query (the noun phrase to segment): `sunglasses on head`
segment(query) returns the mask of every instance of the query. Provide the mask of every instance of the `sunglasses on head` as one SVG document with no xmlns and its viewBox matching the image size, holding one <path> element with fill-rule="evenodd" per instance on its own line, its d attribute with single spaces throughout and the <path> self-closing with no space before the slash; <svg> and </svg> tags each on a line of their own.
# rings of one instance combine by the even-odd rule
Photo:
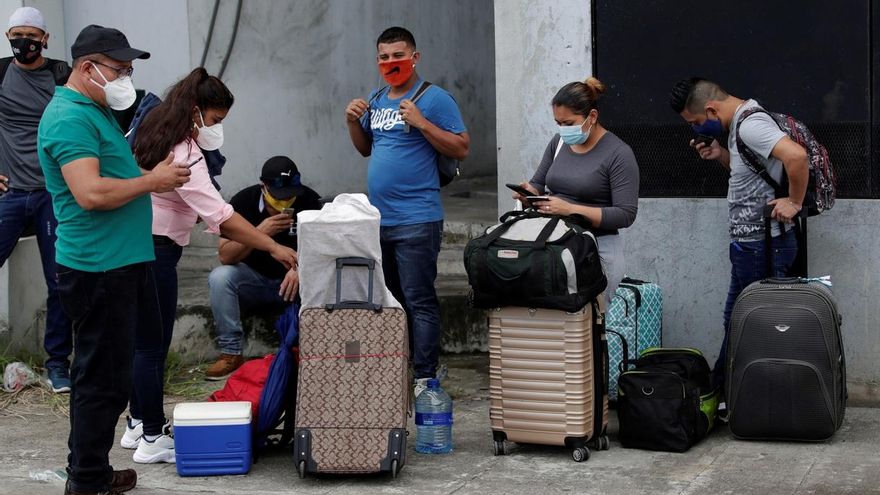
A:
<svg viewBox="0 0 880 495">
<path fill-rule="evenodd" d="M 281 176 L 270 179 L 261 179 L 266 185 L 272 188 L 277 188 L 293 186 L 301 186 L 300 174 L 296 174 L 291 176 Z"/>
</svg>

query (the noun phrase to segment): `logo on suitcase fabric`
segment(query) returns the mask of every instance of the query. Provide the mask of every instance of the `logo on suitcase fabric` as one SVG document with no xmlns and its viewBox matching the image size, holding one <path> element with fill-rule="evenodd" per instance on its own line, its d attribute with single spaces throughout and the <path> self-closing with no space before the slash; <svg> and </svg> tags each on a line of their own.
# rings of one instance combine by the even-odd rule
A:
<svg viewBox="0 0 880 495">
<path fill-rule="evenodd" d="M 776 330 L 777 330 L 780 332 L 785 332 L 790 329 L 790 326 L 788 325 L 775 325 Z"/>
<path fill-rule="evenodd" d="M 497 258 L 511 259 L 515 259 L 519 257 L 519 252 L 515 250 L 501 250 L 497 251 Z"/>
</svg>

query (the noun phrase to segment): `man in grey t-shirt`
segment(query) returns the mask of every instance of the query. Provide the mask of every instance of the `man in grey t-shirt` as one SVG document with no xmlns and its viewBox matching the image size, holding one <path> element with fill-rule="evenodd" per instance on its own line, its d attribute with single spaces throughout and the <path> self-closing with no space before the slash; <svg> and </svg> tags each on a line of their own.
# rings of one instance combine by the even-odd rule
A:
<svg viewBox="0 0 880 495">
<path fill-rule="evenodd" d="M 692 139 L 691 144 L 703 160 L 716 160 L 730 172 L 728 191 L 731 275 L 729 290 L 724 313 L 724 337 L 720 353 L 713 372 L 715 384 L 723 389 L 725 354 L 730 317 L 735 300 L 746 286 L 767 276 L 787 276 L 797 253 L 797 242 L 790 224 L 802 207 L 808 182 L 809 166 L 806 150 L 786 135 L 767 113 L 755 113 L 745 118 L 737 130 L 737 123 L 744 110 L 759 106 L 755 100 L 744 100 L 728 94 L 716 83 L 700 78 L 680 80 L 673 88 L 670 101 L 673 110 L 692 126 L 695 133 L 713 138 L 709 144 Z M 744 162 L 736 143 L 737 132 L 748 148 L 760 158 L 772 178 L 778 183 L 783 183 L 783 174 L 788 177 L 788 197 L 776 198 L 773 188 Z M 776 221 L 772 232 L 773 274 L 766 274 L 763 206 L 773 204 L 772 218 Z M 717 140 L 728 130 L 728 149 L 722 148 Z M 779 223 L 785 225 L 785 232 L 780 232 Z M 727 412 L 719 408 L 720 418 Z"/>
<path fill-rule="evenodd" d="M 30 227 L 36 235 L 39 244 L 43 271 L 48 289 L 46 326 L 44 344 L 48 357 L 46 363 L 50 384 L 55 392 L 70 392 L 69 358 L 72 349 L 72 329 L 60 305 L 57 289 L 55 257 L 55 245 L 57 223 L 37 155 L 37 129 L 44 110 L 54 93 L 56 84 L 63 84 L 70 69 L 65 62 L 46 59 L 41 53 L 50 38 L 42 14 L 33 7 L 21 7 L 12 14 L 6 35 L 11 45 L 14 56 L 0 60 L 0 96 L 0 200 L 0 267 L 4 264 L 24 232 Z"/>
</svg>

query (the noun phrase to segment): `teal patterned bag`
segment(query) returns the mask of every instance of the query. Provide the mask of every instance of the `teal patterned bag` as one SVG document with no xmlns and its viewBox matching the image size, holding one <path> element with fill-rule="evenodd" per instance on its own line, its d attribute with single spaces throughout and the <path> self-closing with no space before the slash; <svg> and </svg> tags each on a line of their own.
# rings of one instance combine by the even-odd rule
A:
<svg viewBox="0 0 880 495">
<path fill-rule="evenodd" d="M 645 349 L 662 346 L 662 292 L 660 287 L 656 284 L 626 277 L 619 284 L 606 315 L 606 327 L 622 334 L 630 344 L 629 351 L 629 359 L 634 361 Z M 623 350 L 620 340 L 616 335 L 608 333 L 609 364 L 609 400 L 613 401 L 617 400 L 617 384 L 620 371 L 619 366 L 623 358 Z"/>
</svg>

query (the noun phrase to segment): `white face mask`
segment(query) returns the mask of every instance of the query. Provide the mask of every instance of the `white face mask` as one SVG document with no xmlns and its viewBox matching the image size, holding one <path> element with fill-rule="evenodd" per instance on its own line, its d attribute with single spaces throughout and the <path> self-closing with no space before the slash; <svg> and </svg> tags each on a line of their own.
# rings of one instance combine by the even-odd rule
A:
<svg viewBox="0 0 880 495">
<path fill-rule="evenodd" d="M 224 138 L 223 135 L 223 128 L 221 123 L 218 123 L 211 126 L 206 126 L 201 112 L 199 109 L 199 116 L 202 123 L 201 127 L 198 128 L 198 135 L 196 139 L 198 146 L 204 150 L 209 151 L 217 150 L 222 146 Z"/>
<path fill-rule="evenodd" d="M 130 77 L 128 76 L 118 78 L 111 82 L 108 81 L 97 65 L 93 65 L 106 84 L 102 85 L 90 78 L 90 81 L 103 89 L 108 106 L 114 110 L 120 111 L 125 110 L 132 106 L 136 99 L 136 92 Z"/>
</svg>

